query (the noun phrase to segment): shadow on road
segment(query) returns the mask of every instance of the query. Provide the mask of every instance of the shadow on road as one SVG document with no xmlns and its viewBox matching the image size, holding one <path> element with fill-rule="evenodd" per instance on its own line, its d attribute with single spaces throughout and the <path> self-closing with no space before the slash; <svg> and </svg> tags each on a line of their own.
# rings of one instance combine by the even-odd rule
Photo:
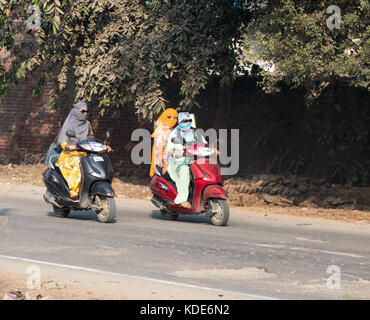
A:
<svg viewBox="0 0 370 320">
<path fill-rule="evenodd" d="M 5 209 L 0 209 L 0 216 L 4 216 L 9 215 L 13 213 L 19 212 L 19 210 L 14 208 L 3 208 Z"/>
<path fill-rule="evenodd" d="M 180 214 L 178 218 L 174 221 L 179 222 L 199 223 L 202 223 L 211 224 L 210 219 L 201 214 Z M 161 214 L 159 210 L 152 210 L 151 216 L 152 218 L 161 220 L 168 221 L 168 220 L 162 217 L 161 218 Z"/>
<path fill-rule="evenodd" d="M 95 212 L 91 210 L 87 210 L 75 211 L 72 210 L 66 219 L 85 220 L 89 220 L 98 221 L 97 218 L 97 216 Z M 47 215 L 48 216 L 52 217 L 57 218 L 54 213 L 55 212 L 48 212 Z M 116 223 L 116 219 L 112 219 L 114 220 L 113 221 L 109 223 Z"/>
</svg>

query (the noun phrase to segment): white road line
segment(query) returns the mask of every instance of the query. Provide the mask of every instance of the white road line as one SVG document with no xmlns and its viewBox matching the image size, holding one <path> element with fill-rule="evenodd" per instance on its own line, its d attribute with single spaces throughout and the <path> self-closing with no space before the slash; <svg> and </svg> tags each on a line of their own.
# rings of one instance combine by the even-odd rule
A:
<svg viewBox="0 0 370 320">
<path fill-rule="evenodd" d="M 322 243 L 329 242 L 326 240 L 319 240 L 315 239 L 301 238 L 297 237 L 299 238 L 295 238 L 298 240 L 303 241 L 318 242 Z"/>
<path fill-rule="evenodd" d="M 349 253 L 342 252 L 330 251 L 318 249 L 312 249 L 300 247 L 289 247 L 284 245 L 264 244 L 252 244 L 259 247 L 276 248 L 280 248 L 298 251 L 318 252 L 336 255 L 352 257 L 357 258 L 367 258 L 365 257 L 366 256 Z"/>
<path fill-rule="evenodd" d="M 267 244 L 253 244 L 256 246 L 270 248 L 288 248 L 284 245 L 281 245 Z"/>
<path fill-rule="evenodd" d="M 16 260 L 38 264 L 42 264 L 52 266 L 85 271 L 103 274 L 107 275 L 118 276 L 141 280 L 150 281 L 157 283 L 172 285 L 203 290 L 240 296 L 246 297 L 254 299 L 273 300 L 278 300 L 278 298 L 258 295 L 241 292 L 225 290 L 216 288 L 206 287 L 189 284 L 180 282 L 164 280 L 149 277 L 139 276 L 121 273 L 118 273 L 89 268 L 85 267 L 69 265 L 37 260 L 19 257 L 0 255 L 0 258 L 8 259 L 12 260 Z"/>
<path fill-rule="evenodd" d="M 343 256 L 347 256 L 357 258 L 365 258 L 365 256 L 348 253 L 341 252 L 329 251 L 317 249 L 310 249 L 298 247 L 290 247 L 289 249 L 293 250 L 308 251 L 325 253 L 330 254 Z"/>
</svg>

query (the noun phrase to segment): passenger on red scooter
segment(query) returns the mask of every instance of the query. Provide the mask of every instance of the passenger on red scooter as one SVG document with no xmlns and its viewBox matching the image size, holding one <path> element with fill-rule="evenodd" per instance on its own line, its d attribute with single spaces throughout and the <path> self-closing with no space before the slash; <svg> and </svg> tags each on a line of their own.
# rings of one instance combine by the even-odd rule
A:
<svg viewBox="0 0 370 320">
<path fill-rule="evenodd" d="M 186 208 L 191 208 L 191 204 L 187 200 L 189 195 L 190 171 L 189 160 L 184 155 L 184 144 L 179 141 L 178 138 L 183 139 L 185 143 L 189 144 L 190 143 L 195 142 L 195 136 L 194 131 L 192 128 L 192 118 L 188 112 L 182 112 L 178 114 L 178 125 L 171 133 L 168 138 L 167 146 L 166 148 L 168 160 L 168 172 L 172 180 L 175 181 L 177 190 L 177 196 L 174 201 L 174 203 Z"/>
<path fill-rule="evenodd" d="M 154 142 L 152 152 L 152 160 L 150 170 L 150 176 L 152 177 L 159 168 L 163 168 L 161 174 L 166 174 L 168 165 L 166 150 L 167 141 L 170 134 L 171 130 L 175 125 L 177 121 L 178 114 L 176 110 L 171 108 L 167 108 L 156 121 L 156 128 L 152 135 Z"/>
</svg>

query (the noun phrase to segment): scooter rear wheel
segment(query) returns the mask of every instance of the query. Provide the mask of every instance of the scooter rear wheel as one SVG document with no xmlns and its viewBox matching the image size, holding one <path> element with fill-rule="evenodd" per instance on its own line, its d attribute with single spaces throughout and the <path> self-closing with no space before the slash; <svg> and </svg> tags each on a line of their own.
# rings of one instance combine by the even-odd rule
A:
<svg viewBox="0 0 370 320">
<path fill-rule="evenodd" d="M 61 218 L 67 218 L 70 212 L 71 211 L 67 208 L 60 208 L 54 205 L 53 204 L 53 209 L 56 217 Z"/>
<path fill-rule="evenodd" d="M 213 225 L 218 226 L 224 226 L 228 224 L 229 218 L 229 207 L 227 201 L 223 199 L 213 199 L 209 201 L 213 202 L 211 204 L 212 207 L 215 212 L 210 218 Z"/>
</svg>

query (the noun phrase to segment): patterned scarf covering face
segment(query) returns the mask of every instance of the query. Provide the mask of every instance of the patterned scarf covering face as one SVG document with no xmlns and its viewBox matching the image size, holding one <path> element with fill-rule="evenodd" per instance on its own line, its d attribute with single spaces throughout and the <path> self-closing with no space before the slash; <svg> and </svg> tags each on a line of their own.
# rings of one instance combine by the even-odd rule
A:
<svg viewBox="0 0 370 320">
<path fill-rule="evenodd" d="M 86 113 L 81 113 L 81 110 L 84 109 L 88 110 L 86 103 L 80 102 L 73 105 L 73 109 L 71 110 L 64 123 L 60 132 L 57 142 L 59 144 L 63 142 L 67 142 L 69 144 L 74 144 L 78 143 L 79 139 L 81 140 L 85 139 L 88 135 L 89 131 L 89 127 L 88 114 Z M 65 132 L 69 130 L 75 130 L 76 138 L 68 138 Z"/>
<path fill-rule="evenodd" d="M 180 112 L 178 116 L 178 123 L 177 130 L 179 130 L 181 136 L 185 141 L 186 142 L 190 142 L 194 141 L 194 132 L 191 127 L 192 127 L 192 119 L 189 113 L 187 112 Z M 181 123 L 185 120 L 190 120 L 190 122 Z"/>
</svg>

